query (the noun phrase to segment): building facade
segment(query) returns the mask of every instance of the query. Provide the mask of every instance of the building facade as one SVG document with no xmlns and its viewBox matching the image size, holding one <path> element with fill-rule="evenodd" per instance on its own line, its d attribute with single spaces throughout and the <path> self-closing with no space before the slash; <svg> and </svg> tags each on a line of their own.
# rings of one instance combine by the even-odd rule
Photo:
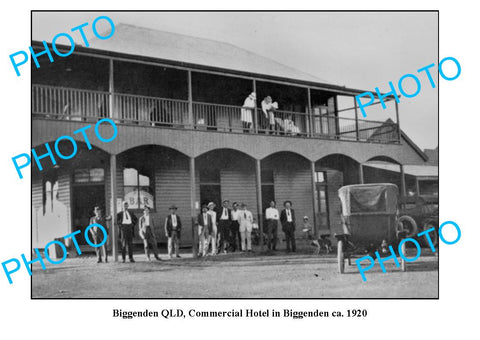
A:
<svg viewBox="0 0 480 340">
<path fill-rule="evenodd" d="M 264 211 L 271 199 L 280 207 L 286 199 L 292 201 L 298 218 L 309 216 L 317 232 L 334 234 L 340 227 L 338 190 L 341 186 L 364 182 L 363 164 L 372 161 L 390 162 L 399 166 L 399 181 L 402 195 L 406 193 L 404 165 L 424 165 L 429 158 L 401 131 L 398 120 L 381 122 L 359 119 L 354 96 L 365 91 L 322 83 L 314 77 L 228 44 L 118 24 L 114 37 L 108 40 L 93 42 L 89 48 L 77 47 L 73 55 L 50 63 L 46 56 L 39 57 L 41 69 L 32 69 L 32 147 L 40 154 L 46 153 L 46 143 L 52 145 L 59 136 L 69 135 L 77 141 L 77 156 L 68 160 L 58 159 L 54 167 L 47 158 L 42 160 L 43 170 L 32 166 L 32 237 L 34 246 L 42 247 L 51 240 L 76 230 L 85 230 L 95 204 L 103 206 L 107 214 L 115 215 L 125 199 L 138 216 L 147 204 L 157 221 L 163 221 L 171 204 L 175 204 L 184 222 L 182 236 L 184 244 L 191 244 L 195 237 L 194 219 L 203 203 L 212 201 L 219 205 L 224 199 L 246 203 L 262 228 Z M 86 131 L 91 143 L 91 150 L 82 136 L 73 132 L 108 116 L 116 123 L 118 134 L 113 142 L 103 143 L 97 139 L 92 128 Z M 274 113 L 274 129 L 264 122 L 261 101 L 269 95 L 280 105 Z M 350 118 L 338 106 L 339 96 L 351 98 Z M 244 101 L 252 92 L 256 92 L 256 109 L 242 108 Z M 241 120 L 244 109 L 251 113 L 251 124 L 246 128 Z M 67 141 L 58 145 L 65 155 L 71 152 L 72 144 Z M 165 242 L 164 228 L 156 228 L 157 240 Z M 40 42 L 32 45 L 37 52 L 45 48 Z M 114 227 L 110 233 L 113 239 L 119 235 Z M 105 136 L 112 132 L 103 127 Z M 118 249 L 112 241 L 114 254 Z"/>
</svg>

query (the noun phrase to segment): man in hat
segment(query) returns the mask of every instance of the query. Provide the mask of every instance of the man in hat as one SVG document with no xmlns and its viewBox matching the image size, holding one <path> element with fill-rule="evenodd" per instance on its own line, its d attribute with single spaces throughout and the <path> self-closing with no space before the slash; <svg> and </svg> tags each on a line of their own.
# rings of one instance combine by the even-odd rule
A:
<svg viewBox="0 0 480 340">
<path fill-rule="evenodd" d="M 96 205 L 94 208 L 94 216 L 90 218 L 89 225 L 94 224 L 98 224 L 104 227 L 108 235 L 107 220 L 111 220 L 111 216 L 105 217 L 102 213 L 100 206 Z M 90 227 L 89 232 L 93 240 L 93 244 L 100 244 L 103 240 L 104 237 L 103 233 L 99 227 L 95 226 L 91 228 Z M 104 255 L 105 262 L 108 262 L 107 253 L 107 241 L 100 247 L 96 247 L 95 250 L 97 257 L 97 263 L 102 263 L 102 251 Z"/>
<path fill-rule="evenodd" d="M 251 212 L 246 209 L 246 203 L 241 203 L 240 207 L 241 209 L 239 213 L 239 228 L 241 236 L 241 247 L 242 251 L 246 251 L 250 252 L 252 251 L 251 244 L 251 235 L 253 227 L 253 216 Z"/>
<path fill-rule="evenodd" d="M 128 249 L 128 254 L 130 262 L 135 262 L 133 258 L 133 246 L 134 228 L 138 220 L 136 216 L 128 209 L 129 205 L 127 201 L 123 201 L 123 210 L 117 214 L 117 224 L 119 227 L 121 239 L 122 251 L 122 262 L 125 262 L 127 247 Z"/>
<path fill-rule="evenodd" d="M 173 248 L 175 248 L 175 256 L 180 259 L 179 250 L 179 242 L 181 233 L 181 229 L 182 225 L 180 217 L 176 215 L 177 208 L 174 204 L 169 207 L 170 214 L 166 217 L 165 222 L 165 233 L 168 240 L 168 254 L 171 260 L 173 252 Z"/>
<path fill-rule="evenodd" d="M 139 234 L 142 239 L 144 244 L 145 254 L 148 261 L 151 261 L 150 256 L 150 252 L 149 245 L 151 245 L 155 259 L 159 261 L 161 260 L 158 255 L 157 242 L 154 232 L 154 218 L 150 214 L 150 208 L 145 204 L 144 210 L 144 214 L 140 217 L 139 222 Z"/>
<path fill-rule="evenodd" d="M 212 232 L 208 238 L 207 242 L 208 240 L 207 251 L 210 244 L 211 244 L 212 251 L 211 249 L 211 255 L 217 255 L 217 230 L 218 232 L 217 225 L 217 214 L 215 210 L 214 210 L 216 206 L 214 202 L 210 202 L 207 206 L 208 208 L 208 212 L 207 212 L 211 217 L 212 228 Z"/>
<path fill-rule="evenodd" d="M 239 224 L 239 215 L 240 211 L 238 208 L 238 204 L 237 202 L 233 202 L 232 206 L 231 215 L 231 221 L 229 233 L 230 237 L 229 238 L 229 247 L 232 252 L 235 252 L 237 248 L 237 238 L 239 243 L 240 241 Z"/>
<path fill-rule="evenodd" d="M 231 211 L 228 207 L 229 203 L 229 200 L 223 200 L 222 207 L 219 211 L 218 216 L 218 223 L 219 245 L 219 251 L 225 253 L 227 252 L 227 243 L 229 240 L 229 231 L 232 220 L 231 219 Z"/>
<path fill-rule="evenodd" d="M 276 250 L 277 238 L 277 233 L 279 218 L 279 212 L 276 208 L 276 202 L 272 200 L 270 203 L 270 207 L 266 209 L 265 214 L 266 222 L 267 237 L 268 241 L 267 245 L 269 250 Z"/>
<path fill-rule="evenodd" d="M 202 212 L 199 213 L 197 219 L 199 242 L 198 257 L 206 256 L 208 249 L 208 240 L 213 231 L 212 220 L 211 216 L 208 212 L 207 204 L 202 205 Z"/>
<path fill-rule="evenodd" d="M 252 126 L 253 120 L 252 115 L 254 110 L 256 106 L 256 94 L 257 93 L 253 92 L 245 99 L 243 106 L 241 110 L 241 119 L 244 131 L 244 133 L 248 133 L 250 130 Z"/>
<path fill-rule="evenodd" d="M 295 229 L 296 225 L 295 218 L 295 211 L 291 207 L 293 202 L 289 201 L 285 201 L 284 204 L 285 209 L 281 211 L 280 219 L 282 226 L 282 230 L 285 234 L 286 241 L 287 253 L 291 251 L 296 252 L 295 236 Z"/>
</svg>

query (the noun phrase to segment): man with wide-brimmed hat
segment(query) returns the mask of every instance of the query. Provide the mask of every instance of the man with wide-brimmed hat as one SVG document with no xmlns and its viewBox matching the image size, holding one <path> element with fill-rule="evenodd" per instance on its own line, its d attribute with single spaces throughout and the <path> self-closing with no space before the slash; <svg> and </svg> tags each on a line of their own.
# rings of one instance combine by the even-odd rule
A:
<svg viewBox="0 0 480 340">
<path fill-rule="evenodd" d="M 198 256 L 206 256 L 208 251 L 208 240 L 213 231 L 212 221 L 211 216 L 208 212 L 208 207 L 204 204 L 202 207 L 202 212 L 199 213 L 197 217 L 198 235 L 199 239 L 199 243 Z"/>
<path fill-rule="evenodd" d="M 129 205 L 127 201 L 123 201 L 123 210 L 117 214 L 117 223 L 119 227 L 121 239 L 122 251 L 122 262 L 125 262 L 126 255 L 127 249 L 130 262 L 135 262 L 133 256 L 133 246 L 134 228 L 138 220 L 134 213 L 128 210 Z"/>
<path fill-rule="evenodd" d="M 165 233 L 168 240 L 168 254 L 171 259 L 172 257 L 174 247 L 175 249 L 175 255 L 178 259 L 180 257 L 179 252 L 179 244 L 181 232 L 182 225 L 180 217 L 176 213 L 178 207 L 172 204 L 169 208 L 170 214 L 166 217 L 165 222 Z"/>
<path fill-rule="evenodd" d="M 229 200 L 224 200 L 221 207 L 218 212 L 218 226 L 219 248 L 219 252 L 227 253 L 227 244 L 230 240 L 229 236 L 230 234 L 231 216 L 231 211 L 228 206 L 229 204 Z"/>
<path fill-rule="evenodd" d="M 295 216 L 295 211 L 291 208 L 292 202 L 288 200 L 284 202 L 284 207 L 285 209 L 281 212 L 280 216 L 280 220 L 282 225 L 282 229 L 285 234 L 287 252 L 293 251 L 294 252 L 296 251 L 295 234 L 296 223 Z"/>
</svg>

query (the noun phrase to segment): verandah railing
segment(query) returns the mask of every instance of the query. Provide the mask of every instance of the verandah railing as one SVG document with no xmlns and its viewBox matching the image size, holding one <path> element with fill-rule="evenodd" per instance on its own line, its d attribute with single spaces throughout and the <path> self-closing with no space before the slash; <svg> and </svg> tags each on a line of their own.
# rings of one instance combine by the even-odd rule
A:
<svg viewBox="0 0 480 340">
<path fill-rule="evenodd" d="M 306 113 L 278 110 L 266 115 L 261 109 L 254 110 L 237 106 L 195 102 L 190 103 L 185 100 L 170 99 L 126 94 L 113 94 L 113 107 L 110 111 L 110 96 L 109 92 L 85 90 L 41 85 L 32 85 L 32 115 L 37 118 L 79 120 L 87 121 L 109 117 L 112 111 L 112 119 L 121 124 L 128 124 L 170 127 L 238 133 L 253 133 L 300 137 L 307 138 L 323 138 L 343 140 L 353 140 L 386 143 L 398 143 L 398 131 L 395 123 L 337 117 L 331 114 L 313 115 Z"/>
</svg>

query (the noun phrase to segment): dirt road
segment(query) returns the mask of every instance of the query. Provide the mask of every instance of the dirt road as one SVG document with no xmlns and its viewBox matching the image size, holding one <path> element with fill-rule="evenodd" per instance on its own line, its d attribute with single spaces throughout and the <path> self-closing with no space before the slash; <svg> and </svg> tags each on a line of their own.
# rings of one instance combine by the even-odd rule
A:
<svg viewBox="0 0 480 340">
<path fill-rule="evenodd" d="M 183 254 L 182 258 L 170 260 L 164 257 L 162 262 L 146 262 L 143 255 L 135 255 L 136 263 L 96 263 L 96 257 L 83 255 L 77 258 L 69 259 L 59 265 L 48 265 L 45 271 L 35 264 L 32 279 L 32 298 L 39 298 L 434 298 L 438 297 L 438 257 L 430 255 L 420 257 L 417 261 L 409 264 L 407 272 L 401 272 L 391 260 L 387 263 L 387 273 L 383 273 L 377 263 L 374 268 L 366 273 L 367 282 L 363 282 L 354 261 L 351 266 L 346 266 L 346 274 L 340 275 L 337 271 L 337 261 L 335 255 L 316 256 L 308 254 L 287 254 L 282 251 L 273 254 L 261 253 L 248 254 L 244 253 L 224 254 L 213 257 L 194 259 L 188 254 Z"/>
</svg>

